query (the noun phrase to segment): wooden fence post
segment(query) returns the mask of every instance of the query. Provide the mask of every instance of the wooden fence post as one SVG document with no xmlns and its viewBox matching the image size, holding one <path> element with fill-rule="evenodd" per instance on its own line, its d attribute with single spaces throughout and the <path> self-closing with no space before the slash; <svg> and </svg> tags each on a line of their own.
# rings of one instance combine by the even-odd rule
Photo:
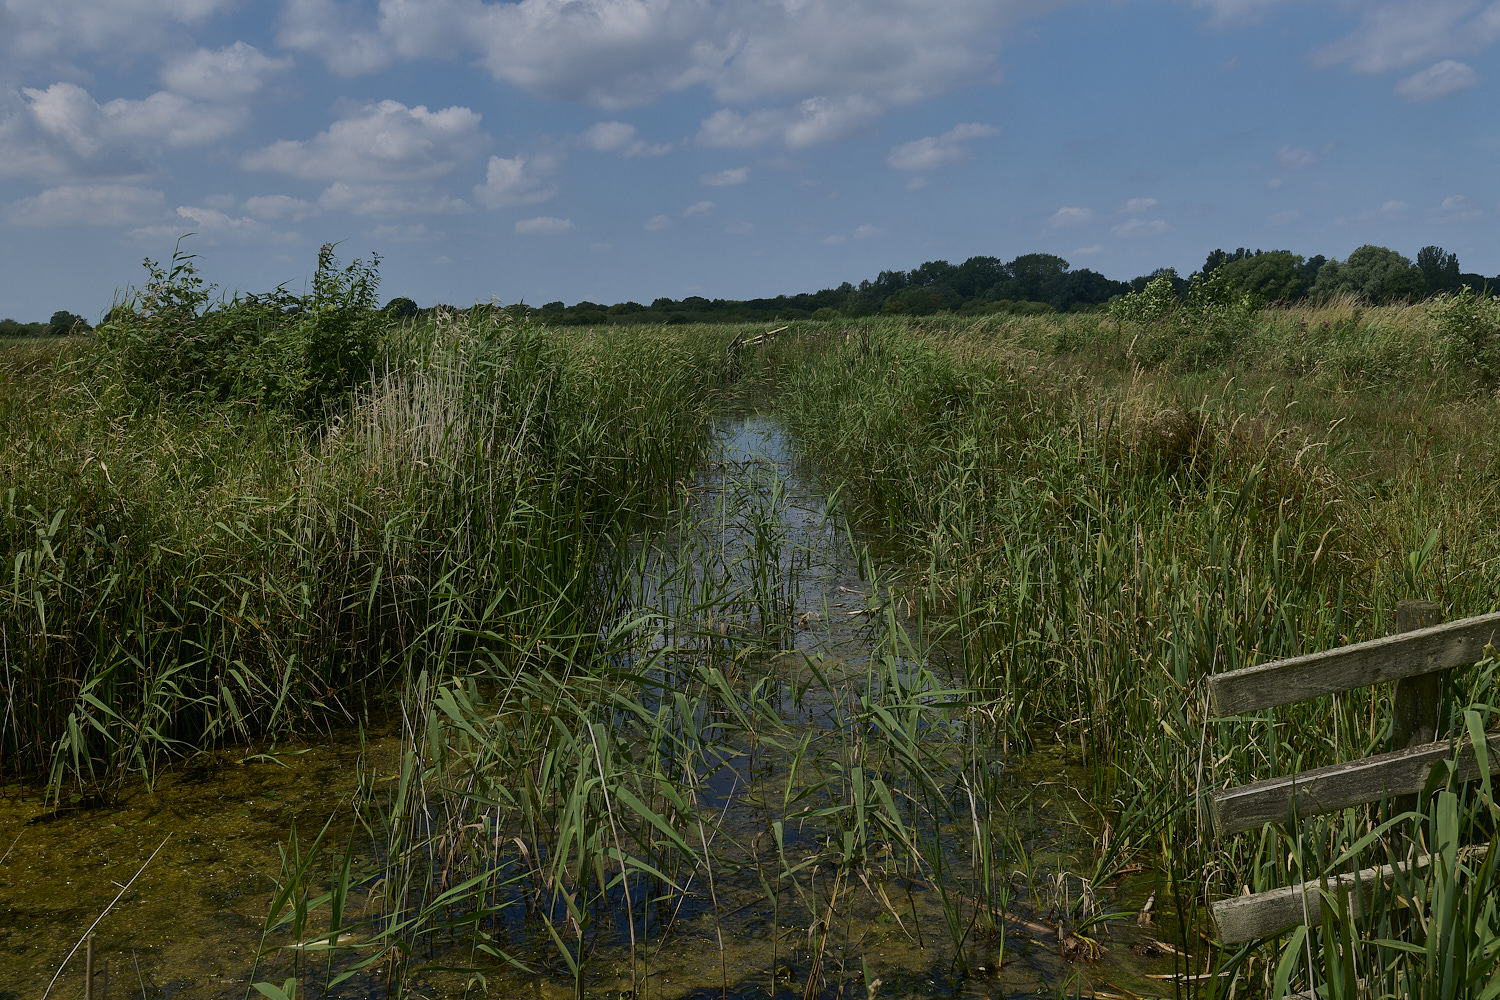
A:
<svg viewBox="0 0 1500 1000">
<path fill-rule="evenodd" d="M 1435 742 L 1439 723 L 1443 691 L 1451 671 L 1445 670 L 1397 680 L 1393 696 L 1393 721 L 1388 750 L 1397 751 Z M 1399 634 L 1440 624 L 1443 619 L 1442 608 L 1437 602 L 1422 600 L 1403 600 L 1398 603 L 1396 629 Z M 1420 805 L 1416 794 L 1397 797 L 1394 803 L 1397 813 L 1418 809 Z"/>
</svg>

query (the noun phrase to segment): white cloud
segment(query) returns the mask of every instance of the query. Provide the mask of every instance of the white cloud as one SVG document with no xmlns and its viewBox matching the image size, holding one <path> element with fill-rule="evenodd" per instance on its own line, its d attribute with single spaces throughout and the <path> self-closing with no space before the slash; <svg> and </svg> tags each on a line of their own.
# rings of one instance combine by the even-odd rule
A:
<svg viewBox="0 0 1500 1000">
<path fill-rule="evenodd" d="M 672 220 L 670 216 L 663 214 L 659 214 L 648 219 L 643 225 L 643 229 L 648 232 L 658 232 L 670 228 L 672 224 Z"/>
<path fill-rule="evenodd" d="M 304 200 L 285 195 L 254 196 L 245 200 L 242 206 L 243 211 L 258 218 L 275 220 L 284 219 L 299 221 L 313 213 L 315 209 L 312 204 Z"/>
<path fill-rule="evenodd" d="M 1146 197 L 1137 197 L 1128 200 L 1120 210 L 1123 214 L 1134 215 L 1142 214 L 1159 204 L 1158 199 Z"/>
<path fill-rule="evenodd" d="M 841 245 L 848 241 L 846 236 L 834 234 L 825 237 L 821 241 L 822 245 L 834 246 Z"/>
<path fill-rule="evenodd" d="M 385 243 L 411 243 L 432 242 L 445 239 L 446 233 L 429 229 L 424 223 L 417 223 L 408 225 L 382 224 L 373 228 L 365 234 L 368 238 Z"/>
<path fill-rule="evenodd" d="M 181 222 L 146 227 L 133 230 L 131 235 L 138 238 L 159 239 L 171 239 L 190 231 L 200 238 L 204 246 L 216 246 L 225 243 L 277 243 L 286 244 L 299 242 L 301 238 L 298 233 L 279 231 L 259 220 L 245 216 L 234 217 L 219 209 L 205 206 L 180 206 L 174 211 Z"/>
<path fill-rule="evenodd" d="M 1279 189 L 1283 186 L 1284 182 L 1281 178 L 1273 178 L 1268 181 L 1266 186 L 1268 191 L 1274 191 Z"/>
<path fill-rule="evenodd" d="M 543 153 L 534 155 L 519 155 L 509 158 L 491 156 L 488 163 L 485 183 L 474 187 L 475 200 L 490 208 L 502 208 L 541 203 L 553 197 L 558 190 L 553 177 L 561 164 L 561 158 L 552 154 Z"/>
<path fill-rule="evenodd" d="M 877 119 L 885 111 L 882 104 L 859 94 L 838 98 L 819 96 L 806 99 L 792 107 L 759 110 L 746 114 L 723 108 L 702 121 L 696 141 L 699 145 L 715 148 L 752 148 L 778 138 L 793 150 L 836 142 L 853 134 Z"/>
<path fill-rule="evenodd" d="M 1091 220 L 1093 213 L 1089 208 L 1084 207 L 1064 206 L 1051 215 L 1048 220 L 1048 225 L 1053 228 L 1061 228 L 1081 224 Z"/>
<path fill-rule="evenodd" d="M 873 238 L 885 235 L 886 230 L 871 224 L 865 224 L 856 228 L 853 234 L 853 238 L 858 239 L 866 239 Z"/>
<path fill-rule="evenodd" d="M 715 202 L 704 200 L 693 204 L 684 210 L 682 214 L 684 218 L 689 218 L 706 215 L 712 212 L 715 207 Z"/>
<path fill-rule="evenodd" d="M 164 203 L 164 192 L 127 185 L 101 184 L 97 185 L 65 185 L 46 190 L 35 196 L 21 199 L 7 206 L 6 216 L 13 223 L 30 226 L 60 226 L 75 225 L 116 226 L 138 224 L 161 216 Z"/>
<path fill-rule="evenodd" d="M 1284 0 L 1193 0 L 1193 6 L 1208 8 L 1212 13 L 1210 23 L 1221 25 L 1243 23 L 1258 21 L 1263 13 Z"/>
<path fill-rule="evenodd" d="M 739 167 L 702 175 L 699 180 L 701 185 L 711 187 L 719 187 L 734 186 L 746 183 L 749 178 L 749 167 Z"/>
<path fill-rule="evenodd" d="M 269 80 L 288 71 L 292 65 L 292 57 L 272 58 L 241 40 L 219 50 L 200 48 L 194 52 L 169 60 L 159 75 L 164 85 L 173 92 L 205 100 L 227 102 L 243 100 L 261 92 Z"/>
<path fill-rule="evenodd" d="M 471 53 L 498 80 L 536 94 L 618 108 L 649 103 L 664 94 L 704 85 L 723 103 L 741 105 L 819 97 L 836 99 L 858 94 L 884 106 L 907 105 L 942 92 L 993 78 L 997 52 L 1004 33 L 1020 19 L 1062 6 L 1061 0 L 784 0 L 774 3 L 725 0 L 523 0 L 487 4 L 478 0 L 386 0 L 373 9 L 326 0 L 286 0 L 277 41 L 284 48 L 316 53 L 337 73 L 370 72 L 398 59 L 449 58 Z"/>
<path fill-rule="evenodd" d="M 966 141 L 998 135 L 999 129 L 979 123 L 960 124 L 940 136 L 924 138 L 893 147 L 886 156 L 886 163 L 895 169 L 913 172 L 932 170 L 965 161 L 972 155 Z"/>
<path fill-rule="evenodd" d="M 1076 256 L 1091 256 L 1100 254 L 1105 251 L 1105 247 L 1101 245 L 1096 244 L 1088 246 L 1077 248 L 1071 252 Z"/>
<path fill-rule="evenodd" d="M 742 221 L 729 224 L 725 228 L 726 233 L 732 235 L 744 235 L 753 232 L 755 226 L 748 222 Z"/>
<path fill-rule="evenodd" d="M 1266 220 L 1273 226 L 1284 226 L 1298 221 L 1301 217 L 1300 211 L 1293 209 L 1288 209 L 1271 214 Z"/>
<path fill-rule="evenodd" d="M 1443 199 L 1439 207 L 1429 214 L 1432 221 L 1440 223 L 1464 223 L 1477 221 L 1483 218 L 1485 213 L 1478 205 L 1465 195 L 1454 195 Z"/>
<path fill-rule="evenodd" d="M 1364 4 L 1360 27 L 1350 35 L 1314 53 L 1314 65 L 1328 66 L 1347 61 L 1355 71 L 1365 73 L 1379 73 L 1457 54 L 1478 52 L 1500 39 L 1500 3 L 1482 4 L 1481 0 L 1389 0 L 1383 4 Z"/>
<path fill-rule="evenodd" d="M 1162 220 L 1145 220 L 1138 218 L 1132 218 L 1112 228 L 1110 233 L 1120 238 L 1138 238 L 1158 235 L 1167 231 L 1168 225 Z"/>
<path fill-rule="evenodd" d="M 3 0 L 0 4 L 0 47 L 16 62 L 46 67 L 60 56 L 80 52 L 106 52 L 115 55 L 158 51 L 181 44 L 183 29 L 203 23 L 218 12 L 237 6 L 236 0 L 49 0 L 40 3 L 29 0 Z"/>
<path fill-rule="evenodd" d="M 576 227 L 572 220 L 553 217 L 544 216 L 530 219 L 517 221 L 514 226 L 514 231 L 519 234 L 527 235 L 548 236 L 561 235 L 573 231 Z"/>
<path fill-rule="evenodd" d="M 341 211 L 360 216 L 387 216 L 409 214 L 423 214 L 456 215 L 471 212 L 473 208 L 462 200 L 431 190 L 425 185 L 375 184 L 353 184 L 337 180 L 322 192 L 318 201 L 318 208 L 325 211 Z"/>
<path fill-rule="evenodd" d="M 244 109 L 217 107 L 162 90 L 140 100 L 119 98 L 100 105 L 85 89 L 73 83 L 59 82 L 44 89 L 26 88 L 10 96 L 0 121 L 0 173 L 30 175 L 52 183 L 65 178 L 137 177 L 159 172 L 152 159 L 165 147 L 180 148 L 210 143 L 238 131 L 245 119 Z"/>
<path fill-rule="evenodd" d="M 1403 201 L 1395 200 L 1387 200 L 1381 207 L 1379 211 L 1382 216 L 1389 217 L 1393 217 L 1401 214 L 1410 208 L 1409 204 Z"/>
<path fill-rule="evenodd" d="M 1296 170 L 1304 169 L 1318 162 L 1322 155 L 1305 148 L 1299 147 L 1284 146 L 1277 150 L 1276 156 L 1279 163 L 1287 169 Z"/>
<path fill-rule="evenodd" d="M 1396 95 L 1410 102 L 1418 103 L 1436 100 L 1476 85 L 1480 79 L 1478 73 L 1466 64 L 1449 59 L 1441 61 L 1398 82 L 1393 89 Z"/>
<path fill-rule="evenodd" d="M 305 178 L 337 179 L 345 181 L 385 181 L 441 178 L 480 152 L 488 137 L 479 129 L 480 114 L 458 105 L 431 112 L 424 106 L 409 107 L 392 99 L 363 105 L 309 140 L 283 140 L 245 155 L 240 162 L 245 169 L 270 171 Z"/>
<path fill-rule="evenodd" d="M 926 187 L 930 184 L 930 180 L 923 176 L 914 176 L 909 180 L 905 186 L 907 190 L 915 191 Z"/>
<path fill-rule="evenodd" d="M 639 137 L 636 127 L 625 122 L 611 121 L 597 123 L 579 135 L 579 140 L 585 147 L 598 152 L 613 152 L 628 158 L 635 158 L 665 155 L 675 148 L 670 144 L 649 144 Z"/>
</svg>

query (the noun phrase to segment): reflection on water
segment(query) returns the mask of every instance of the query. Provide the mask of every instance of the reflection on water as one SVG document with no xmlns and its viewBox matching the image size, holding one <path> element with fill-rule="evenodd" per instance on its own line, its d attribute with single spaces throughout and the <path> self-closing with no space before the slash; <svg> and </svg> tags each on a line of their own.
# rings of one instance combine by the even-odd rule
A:
<svg viewBox="0 0 1500 1000">
<path fill-rule="evenodd" d="M 627 884 L 592 933 L 584 994 L 611 997 L 945 997 L 1160 994 L 1149 974 L 1175 971 L 1135 916 L 1151 887 L 1120 865 L 1105 885 L 1094 885 L 1085 776 L 1061 749 L 1007 761 L 985 739 L 982 707 L 928 658 L 877 562 L 861 551 L 775 417 L 742 413 L 721 421 L 717 447 L 688 491 L 681 525 L 639 544 L 619 615 L 638 631 L 638 667 L 665 700 L 706 664 L 733 687 L 747 725 L 729 726 L 730 707 L 708 698 L 691 710 L 714 746 L 693 778 L 708 863 L 653 900 L 634 904 Z M 93 946 L 115 996 L 224 997 L 245 995 L 269 895 L 283 872 L 282 846 L 294 817 L 306 838 L 367 782 L 391 774 L 401 746 L 397 737 L 344 734 L 330 743 L 262 755 L 206 755 L 114 804 L 46 812 L 34 797 L 13 791 L 0 810 L 0 998 L 41 996 L 66 953 L 118 893 Z M 531 971 L 489 967 L 484 979 L 492 996 L 575 994 L 540 924 L 530 917 L 499 929 Z M 408 982 L 418 996 L 484 995 L 473 975 L 427 969 Z M 385 996 L 384 980 L 369 973 L 333 989 L 336 996 Z M 354 881 L 379 869 L 377 842 L 355 839 Z M 82 962 L 74 958 L 52 995 L 81 996 Z M 122 888 L 164 839 L 162 851 L 125 893 Z M 272 953 L 265 964 L 284 973 L 285 958 Z"/>
</svg>

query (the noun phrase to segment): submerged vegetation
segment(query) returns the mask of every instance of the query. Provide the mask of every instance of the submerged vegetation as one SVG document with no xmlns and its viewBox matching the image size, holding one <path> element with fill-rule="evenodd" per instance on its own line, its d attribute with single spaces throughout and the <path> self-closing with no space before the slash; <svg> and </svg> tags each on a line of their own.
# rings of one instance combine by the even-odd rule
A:
<svg viewBox="0 0 1500 1000">
<path fill-rule="evenodd" d="M 1384 746 L 1391 692 L 1378 687 L 1225 720 L 1208 715 L 1208 674 L 1387 634 L 1397 600 L 1433 598 L 1454 618 L 1500 609 L 1500 317 L 1494 300 L 1463 290 L 1416 305 L 1372 306 L 1351 296 L 1275 309 L 1214 273 L 1180 291 L 1162 274 L 1101 312 L 795 322 L 772 338 L 759 326 L 548 327 L 520 310 L 376 311 L 374 262 L 341 266 L 325 248 L 310 292 L 214 300 L 181 256 L 88 337 L 0 357 L 5 562 L 0 770 L 45 785 L 51 802 L 104 808 L 195 752 L 322 731 L 369 745 L 354 791 L 288 829 L 276 891 L 253 912 L 262 936 L 254 978 L 261 996 L 594 994 L 874 996 L 1010 993 L 1365 997 L 1500 996 L 1496 807 L 1491 786 L 1443 780 L 1415 812 L 1353 809 L 1220 841 L 1203 805 L 1209 789 L 1363 756 Z M 1216 944 L 1208 901 L 1390 862 L 1406 836 L 1440 859 L 1383 889 L 1365 917 L 1336 897 L 1325 924 L 1233 950 Z M 1439 737 L 1496 728 L 1494 657 L 1455 676 Z M 795 445 L 745 446 L 750 420 L 722 415 L 751 403 Z"/>
</svg>

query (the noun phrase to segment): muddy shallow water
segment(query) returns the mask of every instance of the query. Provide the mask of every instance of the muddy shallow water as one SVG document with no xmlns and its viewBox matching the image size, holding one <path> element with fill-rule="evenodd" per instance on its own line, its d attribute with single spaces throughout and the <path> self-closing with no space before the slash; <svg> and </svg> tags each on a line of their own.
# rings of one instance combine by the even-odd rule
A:
<svg viewBox="0 0 1500 1000">
<path fill-rule="evenodd" d="M 1091 812 L 1079 791 L 1087 779 L 1065 748 L 1052 747 L 1017 761 L 994 752 L 982 760 L 999 792 L 996 869 L 988 884 L 1006 912 L 987 929 L 961 878 L 948 884 L 946 901 L 927 874 L 870 857 L 855 876 L 829 862 L 831 846 L 815 824 L 777 824 L 775 807 L 793 795 L 795 761 L 770 749 L 750 748 L 703 777 L 719 837 L 744 848 L 711 887 L 695 883 L 670 911 L 640 917 L 645 946 L 630 950 L 628 919 L 596 944 L 583 992 L 600 997 L 966 997 L 1064 995 L 1169 995 L 1173 962 L 1135 918 L 1152 888 L 1150 874 L 1129 872 L 1107 886 L 1087 886 L 1077 876 L 1090 870 Z M 284 871 L 283 852 L 294 820 L 305 843 L 362 788 L 389 776 L 401 748 L 395 731 L 341 730 L 325 741 L 201 755 L 164 773 L 154 788 L 130 787 L 112 804 L 81 802 L 51 811 L 30 789 L 6 788 L 0 798 L 0 998 L 43 997 L 83 996 L 83 949 L 58 967 L 102 912 L 94 933 L 95 994 L 117 997 L 245 997 L 270 899 Z M 644 580 L 637 600 L 693 620 L 698 634 L 757 626 L 772 637 L 762 651 L 735 661 L 742 678 L 773 677 L 782 716 L 834 759 L 851 704 L 880 684 L 959 684 L 924 650 L 888 646 L 896 616 L 819 485 L 801 466 L 782 425 L 767 415 L 741 414 L 723 420 L 718 447 L 690 492 L 696 542 L 677 545 L 679 565 L 654 564 L 679 582 L 697 575 L 715 576 L 718 598 L 693 609 Z M 489 996 L 573 996 L 575 987 L 541 948 L 525 954 L 532 972 L 493 967 L 486 975 Z M 484 996 L 470 974 L 427 971 L 413 978 L 413 996 Z M 934 761 L 959 754 L 969 737 L 960 712 L 931 727 Z M 938 861 L 974 867 L 961 809 L 953 810 Z M 1073 934 L 1063 915 L 1081 891 L 1097 897 L 1090 912 L 1121 914 Z M 334 988 L 340 997 L 386 996 L 378 976 L 365 976 Z M 286 955 L 271 952 L 255 978 L 281 982 Z M 378 863 L 368 843 L 355 849 L 355 881 Z M 872 653 L 891 657 L 884 672 L 872 668 Z"/>
</svg>

